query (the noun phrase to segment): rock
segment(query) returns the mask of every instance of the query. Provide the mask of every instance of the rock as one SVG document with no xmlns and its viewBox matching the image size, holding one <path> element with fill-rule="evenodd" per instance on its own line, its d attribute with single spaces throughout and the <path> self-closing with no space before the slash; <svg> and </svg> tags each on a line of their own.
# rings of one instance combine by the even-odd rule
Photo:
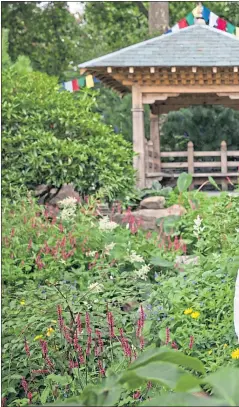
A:
<svg viewBox="0 0 239 407">
<path fill-rule="evenodd" d="M 199 257 L 197 256 L 189 256 L 186 255 L 182 256 L 177 256 L 175 260 L 175 263 L 179 265 L 198 265 L 199 263 Z"/>
<path fill-rule="evenodd" d="M 163 209 L 140 209 L 136 211 L 132 212 L 132 214 L 135 218 L 138 221 L 142 221 L 140 228 L 144 230 L 157 230 L 159 229 L 157 225 L 156 226 L 156 221 L 158 218 L 162 218 L 173 215 L 178 216 L 184 215 L 186 212 L 185 208 L 179 205 L 174 205 L 170 207 Z M 126 215 L 125 213 L 121 214 L 115 214 L 113 218 L 114 221 L 119 224 L 123 224 L 127 223 L 123 221 Z"/>
<path fill-rule="evenodd" d="M 143 199 L 140 203 L 140 208 L 145 209 L 163 209 L 165 204 L 165 198 L 162 196 L 152 196 L 154 197 L 150 197 Z"/>
<path fill-rule="evenodd" d="M 48 186 L 43 184 L 42 185 L 38 185 L 35 189 L 35 196 L 37 197 L 43 194 L 44 196 L 44 192 L 46 195 L 48 188 Z"/>
<path fill-rule="evenodd" d="M 69 197 L 78 199 L 76 200 L 79 201 L 81 200 L 79 193 L 75 191 L 72 185 L 68 184 L 64 184 L 61 189 L 56 196 L 55 196 L 51 198 L 50 196 L 49 204 L 53 205 L 57 205 L 58 203 L 64 199 Z M 53 196 L 57 191 L 57 189 L 52 189 L 50 192 L 51 196 Z"/>
<path fill-rule="evenodd" d="M 79 202 L 80 198 L 80 195 L 74 189 L 72 185 L 68 184 L 64 184 L 58 193 L 57 192 L 57 188 L 51 188 L 47 201 L 49 205 L 56 205 L 62 200 L 69 197 L 76 198 Z M 41 195 L 38 202 L 40 204 L 44 204 L 48 189 L 49 188 L 45 185 L 39 185 L 35 190 L 35 196 L 38 197 Z"/>
</svg>

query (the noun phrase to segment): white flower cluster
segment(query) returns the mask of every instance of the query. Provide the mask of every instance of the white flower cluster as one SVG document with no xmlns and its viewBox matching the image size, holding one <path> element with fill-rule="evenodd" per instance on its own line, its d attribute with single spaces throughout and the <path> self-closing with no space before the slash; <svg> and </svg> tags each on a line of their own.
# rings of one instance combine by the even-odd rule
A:
<svg viewBox="0 0 239 407">
<path fill-rule="evenodd" d="M 147 276 L 150 270 L 150 267 L 146 264 L 142 266 L 139 270 L 135 270 L 134 272 L 138 278 L 142 279 L 143 280 L 147 280 Z"/>
<path fill-rule="evenodd" d="M 132 263 L 144 263 L 144 260 L 142 256 L 138 255 L 135 251 L 131 251 L 130 255 L 129 256 L 129 261 Z"/>
<path fill-rule="evenodd" d="M 108 216 L 106 216 L 101 219 L 100 218 L 99 225 L 99 229 L 103 231 L 111 231 L 115 229 L 115 228 L 119 226 L 118 224 L 114 222 L 109 220 Z"/>
<path fill-rule="evenodd" d="M 73 220 L 76 214 L 76 211 L 77 199 L 73 197 L 68 197 L 59 202 L 59 204 L 63 209 L 60 215 L 62 220 L 64 221 L 68 221 Z"/>
<path fill-rule="evenodd" d="M 88 251 L 90 252 L 86 252 L 86 256 L 89 257 L 94 257 L 97 252 L 98 251 Z"/>
<path fill-rule="evenodd" d="M 198 215 L 196 219 L 194 220 L 193 233 L 196 238 L 199 238 L 200 236 L 203 232 L 205 228 L 206 227 L 202 226 L 202 220 L 199 215 Z"/>
<path fill-rule="evenodd" d="M 90 287 L 88 287 L 91 292 L 95 293 L 99 293 L 103 291 L 104 291 L 104 287 L 103 284 L 100 284 L 96 282 L 97 283 L 93 283 L 88 286 Z"/>
<path fill-rule="evenodd" d="M 116 243 L 112 242 L 110 244 L 106 245 L 105 246 L 104 251 L 105 249 L 105 254 L 109 255 L 111 250 L 115 247 Z"/>
</svg>

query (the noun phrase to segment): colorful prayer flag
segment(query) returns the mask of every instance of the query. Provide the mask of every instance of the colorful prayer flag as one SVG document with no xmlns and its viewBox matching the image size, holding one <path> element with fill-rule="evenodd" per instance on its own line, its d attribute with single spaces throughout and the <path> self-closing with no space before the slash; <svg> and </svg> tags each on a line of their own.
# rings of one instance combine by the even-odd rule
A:
<svg viewBox="0 0 239 407">
<path fill-rule="evenodd" d="M 95 77 L 93 77 L 94 84 L 95 83 L 100 83 L 100 80 Z"/>
<path fill-rule="evenodd" d="M 64 86 L 67 91 L 73 92 L 72 81 L 67 81 L 69 82 L 64 82 Z"/>
<path fill-rule="evenodd" d="M 196 6 L 192 11 L 192 15 L 193 14 L 195 18 L 199 18 L 202 17 L 203 7 L 200 5 Z"/>
<path fill-rule="evenodd" d="M 186 16 L 186 20 L 188 24 L 189 25 L 193 25 L 194 23 L 194 16 L 192 12 L 190 13 Z"/>
<path fill-rule="evenodd" d="M 92 75 L 87 75 L 86 78 L 86 84 L 87 88 L 91 88 L 94 87 L 94 83 Z"/>
<path fill-rule="evenodd" d="M 209 26 L 211 27 L 215 27 L 217 25 L 217 21 L 219 17 L 214 13 L 212 12 L 210 12 L 209 22 Z"/>
<path fill-rule="evenodd" d="M 82 76 L 78 79 L 78 84 L 80 88 L 84 87 L 85 85 L 85 78 L 86 77 Z"/>
<path fill-rule="evenodd" d="M 184 18 L 182 19 L 178 22 L 178 25 L 180 29 L 188 27 L 188 24 L 186 19 Z"/>
<path fill-rule="evenodd" d="M 234 34 L 235 30 L 236 27 L 232 24 L 228 22 L 227 23 L 226 31 L 231 34 Z"/>
<path fill-rule="evenodd" d="M 179 31 L 179 29 L 180 29 L 178 24 L 176 24 L 172 27 L 172 31 L 173 33 Z"/>
<path fill-rule="evenodd" d="M 221 18 L 218 18 L 217 23 L 217 27 L 219 30 L 226 31 L 227 23 L 227 21 Z"/>
<path fill-rule="evenodd" d="M 210 10 L 204 6 L 203 7 L 202 16 L 206 23 L 207 22 L 209 21 L 210 14 Z"/>
<path fill-rule="evenodd" d="M 78 81 L 79 80 L 76 79 L 72 80 L 72 85 L 73 91 L 78 91 L 79 89 Z"/>
</svg>

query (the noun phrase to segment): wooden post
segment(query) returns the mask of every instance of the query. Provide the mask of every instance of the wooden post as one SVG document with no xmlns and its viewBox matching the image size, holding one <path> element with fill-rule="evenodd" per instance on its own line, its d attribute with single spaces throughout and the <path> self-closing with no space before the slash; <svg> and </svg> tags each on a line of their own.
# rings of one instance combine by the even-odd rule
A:
<svg viewBox="0 0 239 407">
<path fill-rule="evenodd" d="M 194 172 L 194 146 L 192 142 L 190 141 L 189 141 L 187 146 L 188 152 L 188 173 L 193 174 Z"/>
<path fill-rule="evenodd" d="M 135 153 L 138 155 L 134 157 L 134 167 L 137 172 L 137 188 L 144 188 L 146 184 L 145 183 L 145 146 L 144 123 L 144 112 L 142 100 L 142 93 L 138 85 L 134 85 L 136 86 L 132 86 L 132 113 L 133 135 L 133 148 Z"/>
<path fill-rule="evenodd" d="M 160 142 L 159 123 L 159 119 L 158 115 L 152 114 L 151 112 L 150 117 L 150 140 L 152 141 L 153 145 L 153 150 L 156 155 L 158 159 L 158 167 L 157 171 L 161 171 L 160 149 Z"/>
<path fill-rule="evenodd" d="M 189 174 L 193 174 L 194 172 L 194 146 L 192 142 L 190 141 L 189 141 L 187 146 L 188 154 L 188 172 Z M 194 186 L 194 185 L 193 181 L 189 188 L 189 190 L 192 190 Z"/>
<path fill-rule="evenodd" d="M 228 170 L 227 165 L 227 145 L 225 141 L 222 141 L 221 144 L 221 170 L 222 174 L 225 174 L 225 178 Z M 228 185 L 226 181 L 223 180 L 221 186 L 222 184 L 222 190 L 225 191 L 228 189 Z"/>
</svg>

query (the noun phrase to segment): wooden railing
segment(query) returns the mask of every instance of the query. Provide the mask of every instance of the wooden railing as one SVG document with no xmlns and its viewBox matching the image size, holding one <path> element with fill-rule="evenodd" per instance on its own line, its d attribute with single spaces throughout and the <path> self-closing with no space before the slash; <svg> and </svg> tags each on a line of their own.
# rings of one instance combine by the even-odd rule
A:
<svg viewBox="0 0 239 407">
<path fill-rule="evenodd" d="M 146 160 L 146 178 L 168 177 L 173 178 L 178 177 L 180 173 L 184 171 L 192 174 L 194 178 L 203 179 L 207 178 L 209 176 L 217 177 L 219 181 L 225 188 L 225 177 L 239 177 L 239 150 L 235 151 L 228 151 L 226 142 L 222 140 L 220 151 L 194 151 L 194 144 L 190 141 L 187 146 L 187 151 L 165 152 L 161 152 L 160 156 L 154 152 L 152 141 L 146 141 L 146 150 L 145 154 Z M 177 160 L 182 157 L 181 161 Z"/>
</svg>

